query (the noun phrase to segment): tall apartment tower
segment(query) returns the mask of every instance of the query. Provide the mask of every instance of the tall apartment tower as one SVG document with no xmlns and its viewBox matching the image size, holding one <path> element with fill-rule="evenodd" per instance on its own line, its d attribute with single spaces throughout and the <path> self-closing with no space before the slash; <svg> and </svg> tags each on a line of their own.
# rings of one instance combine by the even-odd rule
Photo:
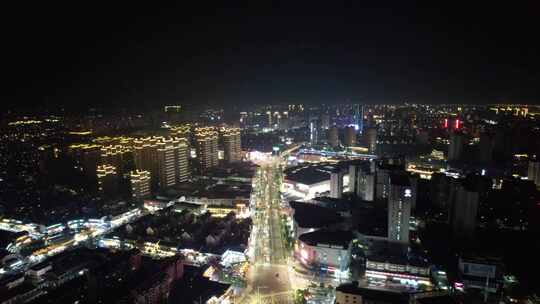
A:
<svg viewBox="0 0 540 304">
<path fill-rule="evenodd" d="M 239 128 L 222 128 L 221 133 L 223 142 L 224 152 L 224 158 L 225 162 L 230 163 L 237 162 L 241 161 L 242 157 L 241 152 L 242 154 L 241 147 L 241 133 Z"/>
<path fill-rule="evenodd" d="M 448 161 L 456 161 L 461 159 L 465 143 L 465 137 L 463 133 L 455 132 L 454 132 L 450 134 L 450 142 L 448 150 Z"/>
<path fill-rule="evenodd" d="M 196 144 L 197 152 L 197 156 L 199 160 L 202 172 L 210 168 L 217 166 L 219 162 L 218 155 L 218 132 L 212 127 L 204 127 L 202 128 L 197 128 L 195 131 Z"/>
<path fill-rule="evenodd" d="M 151 174 L 149 171 L 139 170 L 135 170 L 130 173 L 130 178 L 131 190 L 133 198 L 137 199 L 141 199 L 150 195 L 151 193 Z"/>
<path fill-rule="evenodd" d="M 450 203 L 449 218 L 453 233 L 455 237 L 471 240 L 475 231 L 479 200 L 479 193 L 474 188 L 469 185 L 455 181 L 454 183 L 450 184 L 450 192 L 449 197 Z"/>
<path fill-rule="evenodd" d="M 359 104 L 355 104 L 354 103 L 353 108 L 354 123 L 357 128 L 359 134 L 363 134 L 363 106 Z"/>
<path fill-rule="evenodd" d="M 332 147 L 334 148 L 338 146 L 339 144 L 339 135 L 338 128 L 335 126 L 333 126 L 329 128 L 328 133 L 328 144 Z"/>
<path fill-rule="evenodd" d="M 191 128 L 192 128 L 190 124 L 182 124 L 180 125 L 172 126 L 170 129 L 170 136 L 174 138 L 182 138 L 187 139 L 188 143 L 191 137 Z"/>
<path fill-rule="evenodd" d="M 331 173 L 330 190 L 330 196 L 334 198 L 341 198 L 343 193 L 343 179 L 344 175 L 343 171 L 339 170 L 337 170 Z"/>
<path fill-rule="evenodd" d="M 377 143 L 377 129 L 372 127 L 373 128 L 368 128 L 366 131 L 366 139 L 368 147 L 368 153 L 370 154 L 374 154 L 376 153 Z"/>
<path fill-rule="evenodd" d="M 311 120 L 309 124 L 310 138 L 310 143 L 312 146 L 317 144 L 319 139 L 319 134 L 318 121 L 316 120 Z"/>
<path fill-rule="evenodd" d="M 132 160 L 133 154 L 132 156 L 131 150 L 128 146 L 120 145 L 107 145 L 101 147 L 101 164 L 108 164 L 116 167 L 118 174 L 123 174 L 126 168 Z"/>
<path fill-rule="evenodd" d="M 188 141 L 182 138 L 176 140 L 176 145 L 178 148 L 178 153 L 176 156 L 176 183 L 186 182 L 191 176 L 191 169 L 189 164 L 190 154 L 190 146 Z"/>
<path fill-rule="evenodd" d="M 411 205 L 412 191 L 410 187 L 410 183 L 408 177 L 404 174 L 392 173 L 390 176 L 390 184 L 388 200 L 388 240 L 409 243 L 409 224 L 411 209 Z"/>
<path fill-rule="evenodd" d="M 371 170 L 371 164 L 368 162 L 362 161 L 364 162 L 355 162 L 349 165 L 349 188 L 350 192 L 355 193 L 356 196 L 365 201 L 373 201 L 375 194 L 375 174 Z"/>
<path fill-rule="evenodd" d="M 133 152 L 135 164 L 136 169 L 140 170 L 149 171 L 151 174 L 151 184 L 153 189 L 157 188 L 158 182 L 158 171 L 157 152 L 158 144 L 162 138 L 156 137 L 146 137 L 144 138 L 138 138 L 133 141 Z"/>
<path fill-rule="evenodd" d="M 181 182 L 187 181 L 189 177 L 189 168 L 187 156 L 187 144 L 185 139 L 163 139 L 158 145 L 157 151 L 158 171 L 159 184 L 160 188 L 165 188 L 173 186 Z"/>
<path fill-rule="evenodd" d="M 119 185 L 117 172 L 115 167 L 111 165 L 99 165 L 96 170 L 98 186 L 98 191 L 104 195 L 110 197 L 115 196 L 118 192 Z"/>
<path fill-rule="evenodd" d="M 390 180 L 390 173 L 391 173 L 393 169 L 385 166 L 378 166 L 376 172 L 376 198 L 379 199 L 383 198 L 387 198 L 389 194 Z"/>
<path fill-rule="evenodd" d="M 344 145 L 348 147 L 353 146 L 356 144 L 356 131 L 354 127 L 350 126 L 349 126 L 345 128 Z"/>
</svg>

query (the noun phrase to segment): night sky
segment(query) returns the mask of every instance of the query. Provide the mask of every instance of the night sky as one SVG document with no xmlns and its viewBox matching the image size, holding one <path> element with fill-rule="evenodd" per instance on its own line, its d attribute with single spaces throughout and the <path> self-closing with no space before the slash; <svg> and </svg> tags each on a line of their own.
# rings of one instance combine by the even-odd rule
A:
<svg viewBox="0 0 540 304">
<path fill-rule="evenodd" d="M 413 102 L 436 103 L 490 103 L 495 102 L 540 103 L 540 50 L 538 46 L 540 5 L 520 0 L 520 6 L 460 6 L 430 7 L 416 7 L 413 2 L 405 1 L 399 6 L 378 7 L 355 4 L 335 5 L 336 1 L 308 1 L 291 5 L 287 1 L 264 5 L 262 1 L 251 1 L 249 6 L 218 7 L 209 2 L 207 8 L 182 5 L 155 8 L 128 2 L 117 4 L 74 1 L 58 4 L 48 1 L 38 6 L 26 2 L 2 9 L 3 73 L 7 80 L 2 101 L 9 106 L 59 106 L 148 105 L 168 103 L 195 103 L 212 105 L 292 102 L 319 103 L 343 102 L 349 100 L 368 104 Z M 376 4 L 380 1 L 352 1 Z"/>
</svg>

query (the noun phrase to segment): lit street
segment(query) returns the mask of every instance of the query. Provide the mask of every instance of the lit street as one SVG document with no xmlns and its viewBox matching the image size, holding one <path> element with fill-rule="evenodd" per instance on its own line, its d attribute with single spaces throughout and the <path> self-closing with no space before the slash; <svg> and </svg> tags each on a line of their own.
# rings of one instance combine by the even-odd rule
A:
<svg viewBox="0 0 540 304">
<path fill-rule="evenodd" d="M 252 233 L 252 239 L 250 244 L 253 254 L 251 266 L 247 279 L 248 285 L 246 290 L 248 294 L 244 299 L 249 303 L 290 303 L 292 291 L 287 264 L 287 258 L 288 254 L 285 248 L 279 215 L 280 191 L 282 180 L 279 163 L 273 161 L 269 163 L 262 164 L 255 177 L 254 202 L 255 206 L 254 225 Z"/>
</svg>

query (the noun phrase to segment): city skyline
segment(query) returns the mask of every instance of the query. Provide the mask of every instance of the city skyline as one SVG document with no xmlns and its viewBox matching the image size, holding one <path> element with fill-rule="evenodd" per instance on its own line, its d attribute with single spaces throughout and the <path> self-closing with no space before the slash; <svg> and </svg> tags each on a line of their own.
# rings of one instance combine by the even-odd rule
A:
<svg viewBox="0 0 540 304">
<path fill-rule="evenodd" d="M 481 304 L 540 303 L 539 264 L 540 198 L 540 50 L 536 42 L 540 5 L 531 1 L 508 4 L 413 3 L 307 2 L 257 2 L 247 4 L 135 3 L 7 3 L 2 20 L 5 82 L 0 119 L 0 303 L 53 304 L 135 303 L 281 304 Z"/>
</svg>

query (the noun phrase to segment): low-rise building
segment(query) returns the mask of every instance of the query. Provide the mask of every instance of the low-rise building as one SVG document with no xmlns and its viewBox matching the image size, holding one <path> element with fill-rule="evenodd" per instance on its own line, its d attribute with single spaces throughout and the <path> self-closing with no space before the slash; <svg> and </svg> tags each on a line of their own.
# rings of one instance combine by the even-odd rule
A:
<svg viewBox="0 0 540 304">
<path fill-rule="evenodd" d="M 347 272 L 350 261 L 351 251 L 351 243 L 353 239 L 353 235 L 350 231 L 336 230 L 333 231 L 324 229 L 326 230 L 318 230 L 300 235 L 295 246 L 295 258 L 308 269 L 315 271 L 325 271 L 336 276 L 340 273 Z"/>
</svg>

